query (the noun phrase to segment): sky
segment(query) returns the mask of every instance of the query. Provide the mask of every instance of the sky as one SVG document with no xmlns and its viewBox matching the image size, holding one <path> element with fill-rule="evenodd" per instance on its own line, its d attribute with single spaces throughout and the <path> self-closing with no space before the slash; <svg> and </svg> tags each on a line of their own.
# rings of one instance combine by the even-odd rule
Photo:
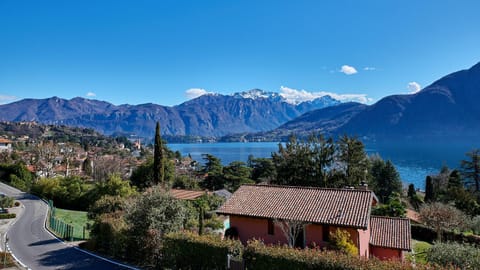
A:
<svg viewBox="0 0 480 270">
<path fill-rule="evenodd" d="M 81 97 L 107 101 L 117 105 L 152 103 L 169 106 L 177 105 L 204 93 L 230 94 L 256 88 L 279 93 L 290 98 L 307 99 L 329 94 L 341 100 L 353 100 L 371 104 L 388 95 L 413 93 L 452 72 L 469 68 L 480 61 L 480 1 L 454 0 L 420 1 L 416 0 L 286 1 L 279 0 L 163 1 L 80 0 L 58 1 L 0 0 L 0 105 L 26 98 L 47 98 L 56 96 L 67 99 Z"/>
</svg>

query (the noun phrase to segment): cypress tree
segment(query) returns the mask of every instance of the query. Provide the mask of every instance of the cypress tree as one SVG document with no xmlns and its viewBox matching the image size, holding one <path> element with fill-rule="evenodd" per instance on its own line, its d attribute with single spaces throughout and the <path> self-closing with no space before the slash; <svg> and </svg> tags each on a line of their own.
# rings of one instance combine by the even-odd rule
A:
<svg viewBox="0 0 480 270">
<path fill-rule="evenodd" d="M 408 189 L 407 197 L 408 196 L 411 200 L 416 194 L 416 193 L 415 189 L 414 184 L 409 184 Z"/>
<path fill-rule="evenodd" d="M 433 180 L 431 176 L 427 176 L 426 178 L 425 193 L 425 199 L 424 197 L 425 202 L 433 202 L 434 200 L 434 191 Z"/>
<path fill-rule="evenodd" d="M 155 184 L 159 184 L 160 183 L 164 184 L 165 166 L 162 141 L 160 134 L 160 124 L 161 123 L 157 122 L 156 127 L 155 137 L 154 148 L 154 178 L 153 180 Z"/>
</svg>

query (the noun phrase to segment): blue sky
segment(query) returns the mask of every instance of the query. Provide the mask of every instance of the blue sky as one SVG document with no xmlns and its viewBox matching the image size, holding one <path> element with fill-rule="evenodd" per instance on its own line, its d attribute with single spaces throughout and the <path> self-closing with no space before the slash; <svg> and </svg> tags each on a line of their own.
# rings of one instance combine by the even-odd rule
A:
<svg viewBox="0 0 480 270">
<path fill-rule="evenodd" d="M 392 1 L 388 0 L 366 1 L 280 1 L 228 1 L 118 1 L 34 1 L 0 0 L 0 104 L 24 98 L 44 98 L 55 96 L 64 98 L 85 97 L 108 101 L 117 104 L 138 104 L 151 102 L 163 105 L 175 105 L 203 92 L 214 92 L 226 94 L 257 88 L 302 98 L 334 93 L 340 98 L 374 102 L 387 95 L 407 93 L 426 86 L 442 76 L 455 71 L 468 68 L 480 61 L 480 1 Z"/>
</svg>

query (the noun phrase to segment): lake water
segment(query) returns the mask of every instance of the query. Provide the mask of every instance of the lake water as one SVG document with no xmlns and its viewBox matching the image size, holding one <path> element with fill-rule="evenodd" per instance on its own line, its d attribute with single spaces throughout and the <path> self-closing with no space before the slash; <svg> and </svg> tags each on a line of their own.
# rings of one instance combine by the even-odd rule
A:
<svg viewBox="0 0 480 270">
<path fill-rule="evenodd" d="M 443 165 L 447 165 L 450 169 L 459 168 L 461 159 L 466 159 L 465 153 L 480 146 L 471 144 L 441 145 L 388 145 L 366 144 L 365 149 L 368 154 L 373 154 L 377 153 L 385 160 L 391 160 L 397 169 L 403 182 L 407 185 L 413 183 L 417 188 L 424 189 L 424 183 L 426 175 L 438 173 Z M 233 161 L 247 161 L 249 155 L 256 157 L 271 157 L 271 153 L 278 151 L 278 143 L 272 142 L 253 142 L 249 143 L 213 143 L 191 144 L 168 144 L 169 148 L 174 151 L 179 151 L 184 155 L 190 154 L 192 158 L 203 163 L 202 154 L 211 154 L 221 159 L 222 163 L 226 165 Z"/>
</svg>

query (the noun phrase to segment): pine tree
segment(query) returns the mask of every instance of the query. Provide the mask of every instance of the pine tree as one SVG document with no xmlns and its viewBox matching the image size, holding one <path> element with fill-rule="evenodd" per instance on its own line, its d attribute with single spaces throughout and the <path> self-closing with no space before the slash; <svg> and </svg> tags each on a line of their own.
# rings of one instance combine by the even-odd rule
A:
<svg viewBox="0 0 480 270">
<path fill-rule="evenodd" d="M 339 161 L 343 162 L 344 169 L 345 181 L 345 185 L 350 186 L 356 186 L 365 180 L 367 170 L 368 166 L 367 157 L 364 150 L 364 146 L 361 141 L 354 137 L 349 137 L 345 135 L 340 138 L 338 142 L 338 154 Z"/>
<path fill-rule="evenodd" d="M 163 152 L 163 146 L 161 137 L 160 132 L 160 123 L 158 122 L 157 121 L 156 128 L 154 147 L 154 178 L 153 180 L 155 184 L 164 184 L 165 166 L 165 160 Z"/>
</svg>

